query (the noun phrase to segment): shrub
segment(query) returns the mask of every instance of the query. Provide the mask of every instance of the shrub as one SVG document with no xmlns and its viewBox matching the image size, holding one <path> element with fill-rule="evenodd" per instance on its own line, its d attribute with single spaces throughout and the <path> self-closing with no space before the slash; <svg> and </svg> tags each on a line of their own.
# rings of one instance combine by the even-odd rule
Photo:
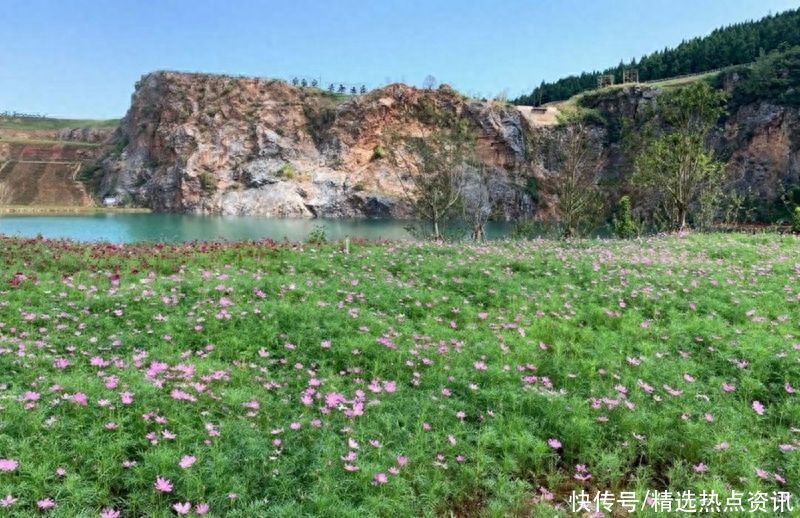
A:
<svg viewBox="0 0 800 518">
<path fill-rule="evenodd" d="M 215 192 L 217 188 L 216 179 L 212 173 L 208 171 L 202 171 L 198 176 L 198 177 L 202 191 L 207 194 L 211 194 Z"/>
<path fill-rule="evenodd" d="M 379 160 L 385 158 L 388 154 L 386 150 L 382 145 L 378 144 L 373 148 L 373 153 L 371 159 L 372 160 Z"/>
<path fill-rule="evenodd" d="M 638 229 L 632 217 L 631 204 L 630 196 L 623 196 L 618 202 L 612 224 L 614 233 L 618 238 L 625 239 L 635 238 L 638 234 Z"/>
<path fill-rule="evenodd" d="M 796 206 L 793 213 L 792 224 L 792 231 L 795 233 L 800 234 L 800 206 Z"/>
<path fill-rule="evenodd" d="M 327 237 L 325 229 L 322 225 L 316 225 L 309 234 L 307 240 L 308 243 L 318 244 L 323 243 L 327 241 Z"/>
<path fill-rule="evenodd" d="M 293 179 L 296 175 L 296 170 L 290 163 L 285 163 L 276 171 L 275 175 L 280 178 Z"/>
<path fill-rule="evenodd" d="M 533 239 L 535 231 L 535 226 L 532 220 L 528 219 L 524 219 L 515 223 L 511 231 L 511 238 L 517 240 L 522 240 Z"/>
<path fill-rule="evenodd" d="M 539 198 L 539 188 L 538 181 L 536 177 L 529 177 L 526 182 L 525 190 L 529 195 L 533 202 L 537 202 Z"/>
<path fill-rule="evenodd" d="M 82 164 L 77 180 L 86 183 L 91 182 L 94 178 L 96 172 L 100 170 L 100 166 L 98 164 L 91 162 L 93 163 L 86 163 Z"/>
</svg>

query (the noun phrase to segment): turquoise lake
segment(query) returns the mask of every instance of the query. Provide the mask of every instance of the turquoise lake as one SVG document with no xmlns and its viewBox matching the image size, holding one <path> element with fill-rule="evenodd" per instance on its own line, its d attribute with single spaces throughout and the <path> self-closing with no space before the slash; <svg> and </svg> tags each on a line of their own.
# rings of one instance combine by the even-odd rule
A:
<svg viewBox="0 0 800 518">
<path fill-rule="evenodd" d="M 198 240 L 252 240 L 263 239 L 303 241 L 318 227 L 322 227 L 328 240 L 338 240 L 347 237 L 355 238 L 399 240 L 413 238 L 406 229 L 410 222 L 398 220 L 375 219 L 280 219 L 257 217 L 229 216 L 205 216 L 174 214 L 142 214 L 100 213 L 87 215 L 21 216 L 0 216 L 0 234 L 28 237 L 65 238 L 81 241 L 106 241 L 116 243 L 151 242 L 178 242 Z M 488 239 L 503 237 L 510 233 L 511 223 L 491 222 L 486 229 Z"/>
</svg>

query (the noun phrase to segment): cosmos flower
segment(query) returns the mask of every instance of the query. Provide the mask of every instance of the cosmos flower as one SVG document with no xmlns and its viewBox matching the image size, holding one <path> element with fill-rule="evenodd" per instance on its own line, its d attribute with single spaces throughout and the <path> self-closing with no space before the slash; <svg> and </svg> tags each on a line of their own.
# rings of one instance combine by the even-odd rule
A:
<svg viewBox="0 0 800 518">
<path fill-rule="evenodd" d="M 190 502 L 186 502 L 182 503 L 178 502 L 171 507 L 176 511 L 177 514 L 182 515 L 187 515 L 190 511 L 192 506 Z"/>
<path fill-rule="evenodd" d="M 10 472 L 16 470 L 18 466 L 18 461 L 11 459 L 0 459 L 0 471 L 6 472 Z"/>
<path fill-rule="evenodd" d="M 47 498 L 37 501 L 37 506 L 39 509 L 46 510 L 56 507 L 56 503 L 50 498 Z"/>
<path fill-rule="evenodd" d="M 188 456 L 183 456 L 179 462 L 179 466 L 183 469 L 187 469 L 193 465 L 196 461 L 196 457 L 186 455 Z"/>
<path fill-rule="evenodd" d="M 155 489 L 160 492 L 168 493 L 172 491 L 173 487 L 171 481 L 157 476 L 156 482 L 154 484 Z"/>
</svg>

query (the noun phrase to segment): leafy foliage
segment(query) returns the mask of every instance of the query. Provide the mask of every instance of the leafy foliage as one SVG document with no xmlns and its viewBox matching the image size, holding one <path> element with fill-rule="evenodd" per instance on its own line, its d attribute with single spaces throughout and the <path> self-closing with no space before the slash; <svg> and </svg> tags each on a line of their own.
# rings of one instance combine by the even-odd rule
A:
<svg viewBox="0 0 800 518">
<path fill-rule="evenodd" d="M 800 107 L 800 45 L 785 52 L 773 52 L 761 58 L 752 67 L 741 67 L 725 75 L 730 76 L 734 74 L 740 76 L 733 91 L 731 102 L 732 108 L 756 101 L 764 100 L 783 105 Z"/>
<path fill-rule="evenodd" d="M 800 206 L 796 206 L 793 213 L 792 224 L 792 232 L 800 234 Z"/>
<path fill-rule="evenodd" d="M 587 72 L 566 77 L 553 82 L 543 82 L 528 95 L 517 98 L 513 103 L 538 105 L 549 102 L 567 99 L 581 92 L 596 88 L 598 75 L 613 74 L 617 83 L 622 82 L 622 71 L 627 68 L 637 68 L 640 80 L 646 81 L 704 72 L 721 68 L 753 62 L 764 54 L 773 50 L 784 50 L 792 46 L 800 45 L 800 9 L 793 9 L 758 20 L 740 23 L 717 29 L 707 36 L 686 40 L 674 48 L 668 48 L 606 69 L 601 72 Z"/>
<path fill-rule="evenodd" d="M 632 216 L 632 210 L 631 201 L 629 196 L 623 196 L 618 202 L 615 214 L 613 220 L 613 229 L 616 236 L 622 239 L 629 239 L 638 236 L 638 228 Z"/>
<path fill-rule="evenodd" d="M 678 90 L 666 93 L 659 98 L 649 123 L 649 131 L 641 132 L 649 138 L 641 144 L 639 155 L 635 159 L 632 183 L 660 201 L 674 229 L 687 228 L 690 213 L 699 206 L 701 215 L 713 218 L 713 206 L 719 201 L 717 196 L 724 173 L 724 167 L 706 147 L 706 138 L 711 128 L 724 112 L 725 93 L 712 88 L 706 82 L 697 82 Z"/>
</svg>

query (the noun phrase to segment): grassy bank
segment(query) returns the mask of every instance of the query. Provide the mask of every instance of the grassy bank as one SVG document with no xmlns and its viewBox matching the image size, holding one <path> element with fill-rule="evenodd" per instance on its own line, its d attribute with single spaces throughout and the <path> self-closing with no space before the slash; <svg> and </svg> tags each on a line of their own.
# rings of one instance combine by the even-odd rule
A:
<svg viewBox="0 0 800 518">
<path fill-rule="evenodd" d="M 59 516 L 94 516 L 103 509 L 121 510 L 124 516 L 167 516 L 190 509 L 218 516 L 530 516 L 567 515 L 571 491 L 657 491 L 729 492 L 798 491 L 800 484 L 800 410 L 794 390 L 800 388 L 800 239 L 790 236 L 725 234 L 610 242 L 602 241 L 500 243 L 485 247 L 420 244 L 354 244 L 348 256 L 336 245 L 279 247 L 269 243 L 168 245 L 81 245 L 59 241 L 0 238 L 0 460 L 0 499 L 10 494 L 5 512 L 35 514 L 38 501 Z M 645 507 L 640 516 L 661 516 Z"/>
<path fill-rule="evenodd" d="M 59 215 L 82 214 L 109 213 L 151 213 L 150 209 L 144 208 L 121 208 L 90 206 L 55 206 L 33 205 L 0 205 L 0 215 Z"/>
<path fill-rule="evenodd" d="M 37 130 L 56 130 L 70 128 L 113 128 L 119 125 L 121 119 L 63 119 L 43 117 L 20 117 L 2 116 L 0 119 L 0 129 Z"/>
</svg>

